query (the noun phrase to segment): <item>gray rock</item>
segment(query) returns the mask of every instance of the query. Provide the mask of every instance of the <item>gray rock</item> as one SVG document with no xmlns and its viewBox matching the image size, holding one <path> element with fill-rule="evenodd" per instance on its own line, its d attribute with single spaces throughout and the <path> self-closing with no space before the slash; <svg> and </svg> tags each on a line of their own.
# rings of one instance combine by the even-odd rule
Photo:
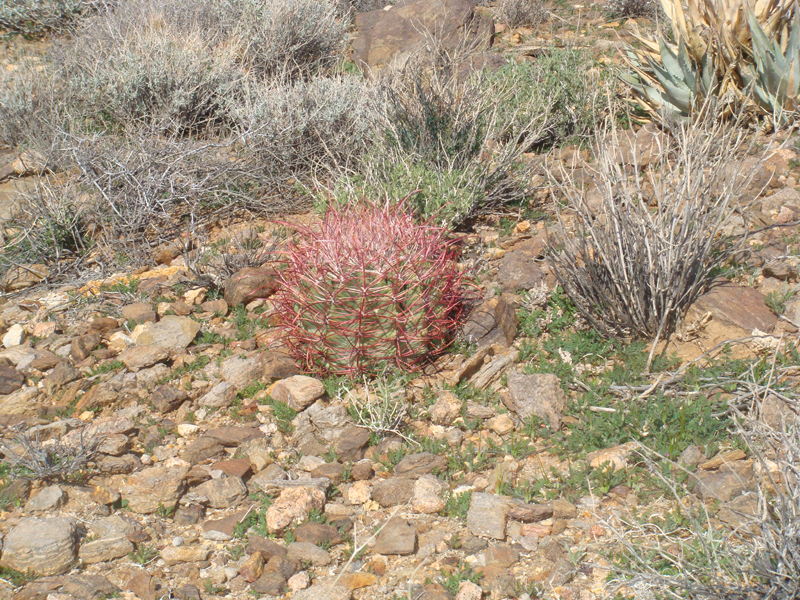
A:
<svg viewBox="0 0 800 600">
<path fill-rule="evenodd" d="M 506 498 L 487 493 L 473 492 L 467 515 L 467 527 L 473 535 L 495 539 L 504 540 L 509 504 Z"/>
<path fill-rule="evenodd" d="M 6 359 L 0 359 L 0 395 L 7 395 L 16 391 L 22 387 L 25 381 L 24 375 L 18 371 L 10 361 Z"/>
<path fill-rule="evenodd" d="M 67 500 L 67 494 L 57 485 L 52 485 L 42 489 L 39 493 L 28 500 L 25 505 L 25 510 L 31 513 L 52 511 L 56 510 L 65 504 Z"/>
<path fill-rule="evenodd" d="M 548 420 L 551 430 L 556 431 L 561 427 L 563 413 L 567 405 L 567 400 L 557 376 L 553 374 L 536 374 L 526 375 L 520 374 L 513 370 L 507 372 L 507 386 L 510 393 L 502 398 L 507 407 L 511 411 L 524 421 L 535 415 Z"/>
<path fill-rule="evenodd" d="M 512 345 L 517 329 L 517 318 L 516 311 L 501 297 L 496 296 L 476 307 L 471 311 L 462 329 L 461 336 L 467 343 L 473 343 L 480 347 L 496 344 L 506 348 Z"/>
<path fill-rule="evenodd" d="M 263 368 L 258 358 L 245 358 L 237 356 L 231 356 L 224 360 L 221 365 L 221 372 L 223 380 L 231 384 L 238 390 L 246 388 L 254 383 L 259 381 L 263 372 Z"/>
<path fill-rule="evenodd" d="M 329 553 L 315 544 L 308 542 L 294 542 L 288 545 L 288 558 L 297 561 L 301 563 L 307 561 L 317 567 L 329 565 L 332 559 Z"/>
<path fill-rule="evenodd" d="M 6 535 L 4 540 L 2 557 L 0 565 L 11 568 L 24 573 L 30 570 L 39 575 L 59 575 L 70 569 L 77 557 L 76 519 L 69 517 L 55 517 L 50 519 L 25 518 Z"/>
<path fill-rule="evenodd" d="M 407 555 L 412 554 L 416 551 L 417 536 L 415 528 L 407 520 L 396 517 L 392 517 L 381 530 L 376 539 L 376 543 L 373 549 L 374 553 L 385 555 Z"/>
<path fill-rule="evenodd" d="M 141 514 L 152 514 L 160 508 L 171 509 L 177 505 L 179 499 L 186 489 L 186 477 L 189 469 L 185 467 L 174 467 L 170 468 L 159 466 L 145 469 L 129 477 L 126 482 L 119 490 L 123 498 L 128 500 L 128 508 L 133 512 Z"/>
<path fill-rule="evenodd" d="M 191 464 L 196 464 L 210 458 L 220 456 L 225 452 L 223 444 L 219 440 L 206 435 L 198 438 L 187 446 L 183 454 L 182 458 Z"/>
<path fill-rule="evenodd" d="M 442 469 L 446 466 L 447 462 L 446 458 L 427 452 L 421 452 L 404 457 L 394 468 L 395 475 L 409 478 L 416 479 L 423 475 L 431 473 Z"/>
<path fill-rule="evenodd" d="M 344 461 L 357 462 L 363 458 L 365 448 L 369 442 L 370 438 L 370 431 L 362 427 L 350 426 L 343 430 L 337 439 L 333 442 L 333 447 L 339 459 Z"/>
<path fill-rule="evenodd" d="M 162 385 L 155 389 L 151 395 L 150 400 L 153 405 L 160 413 L 165 414 L 173 411 L 180 407 L 189 397 L 185 391 L 169 385 Z"/>
<path fill-rule="evenodd" d="M 707 458 L 699 447 L 695 445 L 690 445 L 680 454 L 678 461 L 681 464 L 688 466 L 696 466 L 706 461 Z"/>
<path fill-rule="evenodd" d="M 0 414 L 11 415 L 26 415 L 33 416 L 37 413 L 36 401 L 39 395 L 39 390 L 35 387 L 30 387 L 24 386 L 9 395 L 0 396 Z"/>
<path fill-rule="evenodd" d="M 518 293 L 536 288 L 546 281 L 546 274 L 539 266 L 533 253 L 525 249 L 516 249 L 508 252 L 502 257 L 496 278 L 502 292 L 509 292 Z"/>
<path fill-rule="evenodd" d="M 466 43 L 471 47 L 487 49 L 491 44 L 494 28 L 492 20 L 476 10 L 473 3 L 466 0 L 401 0 L 388 11 L 376 10 L 358 14 L 356 18 L 358 33 L 353 45 L 355 62 L 362 68 L 382 67 L 396 60 L 404 60 L 424 46 L 426 35 L 435 32 L 437 39 L 450 48 Z M 468 41 L 463 41 L 466 34 Z"/>
<path fill-rule="evenodd" d="M 746 491 L 755 491 L 756 485 L 752 464 L 742 464 L 738 465 L 732 463 L 722 466 L 716 471 L 706 472 L 700 471 L 691 478 L 697 482 L 694 490 L 705 500 L 716 500 L 727 502 Z"/>
<path fill-rule="evenodd" d="M 122 307 L 120 310 L 121 315 L 126 321 L 135 320 L 137 323 L 152 322 L 156 321 L 157 316 L 150 303 L 138 302 L 140 303 L 133 303 Z"/>
<path fill-rule="evenodd" d="M 272 269 L 268 267 L 246 267 L 233 274 L 224 285 L 224 298 L 229 307 L 235 307 L 241 304 L 247 304 L 258 298 L 267 298 L 277 290 L 277 283 Z"/>
<path fill-rule="evenodd" d="M 414 486 L 414 480 L 406 477 L 394 477 L 377 482 L 373 487 L 371 493 L 372 499 L 379 503 L 382 507 L 386 508 L 407 503 L 412 497 Z"/>
<path fill-rule="evenodd" d="M 197 401 L 202 406 L 214 407 L 218 408 L 230 406 L 237 394 L 236 388 L 228 382 L 223 381 L 214 386 L 214 387 Z"/>
<path fill-rule="evenodd" d="M 125 537 L 113 537 L 100 539 L 85 543 L 79 548 L 79 556 L 83 562 L 90 564 L 108 561 L 125 556 L 134 550 L 133 544 Z"/>
<path fill-rule="evenodd" d="M 235 506 L 247 497 L 247 488 L 240 477 L 225 477 L 223 478 L 209 480 L 194 489 L 197 493 L 207 498 L 212 508 L 226 508 Z"/>
<path fill-rule="evenodd" d="M 68 576 L 60 592 L 75 600 L 103 600 L 111 597 L 121 591 L 105 577 L 101 575 L 93 574 L 80 574 Z"/>
<path fill-rule="evenodd" d="M 133 346 L 125 350 L 119 354 L 118 359 L 125 364 L 126 367 L 133 372 L 139 371 L 141 369 L 152 366 L 168 359 L 170 355 L 169 349 L 163 346 L 154 345 L 152 346 Z"/>
</svg>

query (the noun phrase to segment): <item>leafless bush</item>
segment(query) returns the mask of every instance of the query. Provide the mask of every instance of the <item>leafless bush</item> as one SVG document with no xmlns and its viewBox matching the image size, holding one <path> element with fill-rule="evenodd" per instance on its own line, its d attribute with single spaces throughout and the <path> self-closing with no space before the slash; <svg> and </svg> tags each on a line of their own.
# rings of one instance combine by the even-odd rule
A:
<svg viewBox="0 0 800 600">
<path fill-rule="evenodd" d="M 191 248 L 187 247 L 184 256 L 185 262 L 194 275 L 199 279 L 210 280 L 213 285 L 222 288 L 231 275 L 244 268 L 262 266 L 275 260 L 277 250 L 286 238 L 286 233 L 281 227 L 267 234 L 260 234 L 250 228 L 241 234 L 233 237 L 223 250 L 203 242 L 197 244 Z"/>
<path fill-rule="evenodd" d="M 24 433 L 18 434 L 10 444 L 0 439 L 0 451 L 3 455 L 3 461 L 18 475 L 43 480 L 69 480 L 78 474 L 97 453 L 101 439 L 95 436 L 85 436 L 82 431 L 76 444 L 63 443 L 58 440 L 41 440 L 38 434 L 31 435 Z"/>
<path fill-rule="evenodd" d="M 117 4 L 116 0 L 1 0 L 0 5 L 0 29 L 5 29 L 28 36 L 40 36 L 51 32 L 60 33 L 73 28 L 77 21 L 89 14 L 107 10 Z"/>
<path fill-rule="evenodd" d="M 68 120 L 69 103 L 65 99 L 65 93 L 48 60 L 42 57 L 26 55 L 16 65 L 14 70 L 0 70 L 0 144 L 14 147 L 23 145 L 40 146 L 47 146 L 52 138 L 52 128 L 60 126 Z"/>
<path fill-rule="evenodd" d="M 525 26 L 526 27 L 536 28 L 547 19 L 547 12 L 541 0 L 500 0 L 495 11 L 496 15 L 501 22 L 512 28 Z"/>
<path fill-rule="evenodd" d="M 0 273 L 8 268 L 24 263 L 40 263 L 51 264 L 66 260 L 77 260 L 87 251 L 91 244 L 88 229 L 90 222 L 91 207 L 80 201 L 80 195 L 72 185 L 54 185 L 47 178 L 36 184 L 32 191 L 26 194 L 21 207 L 21 214 L 10 223 L 0 256 Z"/>
<path fill-rule="evenodd" d="M 281 77 L 291 79 L 327 70 L 338 61 L 343 47 L 344 25 L 338 17 L 338 8 L 336 0 L 276 0 L 268 2 L 257 0 L 229 0 L 229 17 L 240 25 L 236 33 L 239 45 L 243 50 L 243 60 L 246 67 L 263 77 Z"/>
<path fill-rule="evenodd" d="M 592 175 L 601 199 L 597 217 L 587 202 L 586 190 L 568 177 L 562 177 L 560 190 L 575 213 L 572 231 L 568 232 L 564 222 L 560 220 L 563 249 L 551 255 L 558 280 L 585 319 L 603 335 L 614 337 L 640 337 L 658 340 L 672 332 L 679 317 L 708 284 L 712 270 L 727 259 L 738 247 L 722 234 L 737 209 L 745 185 L 735 167 L 739 162 L 735 155 L 743 143 L 742 131 L 714 123 L 674 127 L 672 142 L 661 142 L 656 162 L 641 174 L 636 164 L 626 166 L 617 132 L 613 129 L 600 137 L 594 148 L 596 163 Z"/>
<path fill-rule="evenodd" d="M 653 17 L 659 11 L 659 3 L 655 0 L 609 0 L 609 8 L 612 14 L 618 18 L 626 18 Z"/>
<path fill-rule="evenodd" d="M 666 461 L 664 457 L 645 450 L 643 458 L 653 474 L 671 490 L 674 501 L 679 503 L 683 521 L 688 523 L 676 532 L 665 531 L 650 523 L 644 525 L 623 522 L 622 527 L 610 526 L 621 546 L 626 567 L 620 569 L 617 585 L 638 591 L 636 598 L 657 592 L 663 598 L 687 598 L 712 600 L 797 600 L 800 596 L 800 451 L 800 426 L 797 422 L 777 431 L 740 414 L 739 433 L 756 459 L 757 487 L 757 506 L 736 514 L 741 523 L 734 532 L 710 516 L 712 511 L 698 501 L 692 502 L 685 487 L 663 474 L 665 469 L 656 461 Z M 692 478 L 691 472 L 673 463 L 671 472 Z"/>
<path fill-rule="evenodd" d="M 406 391 L 401 380 L 385 374 L 372 381 L 364 379 L 363 386 L 360 390 L 350 389 L 345 386 L 339 390 L 338 395 L 349 403 L 351 415 L 355 418 L 357 424 L 380 437 L 391 435 L 406 437 L 401 431 L 402 424 L 408 413 L 408 405 L 406 399 Z"/>
</svg>

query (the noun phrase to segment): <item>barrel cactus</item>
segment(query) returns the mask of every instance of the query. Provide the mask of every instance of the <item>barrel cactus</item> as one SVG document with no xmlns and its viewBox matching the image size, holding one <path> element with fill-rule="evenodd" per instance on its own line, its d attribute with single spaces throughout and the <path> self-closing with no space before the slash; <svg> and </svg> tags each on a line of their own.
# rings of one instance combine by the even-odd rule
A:
<svg viewBox="0 0 800 600">
<path fill-rule="evenodd" d="M 395 203 L 352 202 L 345 207 L 330 207 L 318 225 L 289 225 L 296 232 L 282 254 L 282 267 L 279 271 L 280 286 L 275 298 L 287 347 L 308 371 L 320 374 L 349 375 L 373 374 L 392 367 L 413 371 L 444 350 L 450 342 L 463 310 L 466 276 L 457 266 L 458 249 L 445 230 L 427 222 L 419 224 L 405 202 Z"/>
</svg>

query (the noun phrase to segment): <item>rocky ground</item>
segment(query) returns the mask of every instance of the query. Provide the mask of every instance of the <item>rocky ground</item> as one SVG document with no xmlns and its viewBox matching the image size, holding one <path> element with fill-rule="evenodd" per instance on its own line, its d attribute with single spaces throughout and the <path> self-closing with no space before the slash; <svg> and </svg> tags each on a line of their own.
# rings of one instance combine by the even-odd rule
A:
<svg viewBox="0 0 800 600">
<path fill-rule="evenodd" d="M 0 470 L 0 597 L 19 600 L 124 598 L 128 600 L 243 598 L 460 600 L 554 598 L 589 600 L 614 597 L 612 581 L 626 551 L 622 539 L 647 540 L 646 525 L 660 526 L 676 507 L 707 506 L 719 535 L 733 545 L 756 517 L 759 488 L 768 474 L 733 433 L 726 402 L 773 426 L 794 417 L 785 399 L 797 387 L 800 298 L 792 296 L 798 279 L 800 138 L 760 134 L 759 146 L 776 149 L 747 163 L 755 169 L 748 194 L 763 196 L 747 215 L 758 231 L 736 265 L 693 305 L 667 347 L 661 373 L 643 373 L 647 345 L 601 343 L 581 323 L 560 294 L 545 252 L 554 209 L 484 223 L 466 238 L 463 265 L 476 273 L 480 297 L 453 348 L 424 372 L 387 382 L 389 392 L 363 382 L 304 375 L 281 345 L 270 297 L 276 286 L 269 267 L 239 270 L 220 289 L 196 279 L 176 243 L 162 245 L 150 266 L 95 281 L 49 284 L 47 265 L 23 265 L 5 274 L 0 301 L 0 431 L 4 461 Z M 570 20 L 536 31 L 498 27 L 498 44 L 526 53 L 556 42 L 592 46 L 601 62 L 636 25 L 575 7 L 562 7 Z M 20 190 L 37 182 L 36 156 L 0 153 L 0 220 L 17 210 Z M 692 472 L 677 500 L 654 474 L 646 446 L 663 453 Z M 656 132 L 642 127 L 623 136 L 624 151 L 646 164 Z M 213 229 L 210 242 L 245 236 L 268 238 L 269 222 L 251 222 Z M 591 181 L 589 154 L 578 148 L 565 148 L 558 155 L 573 177 Z M 783 396 L 767 394 L 753 367 L 772 362 L 774 378 L 765 386 L 789 390 Z M 692 361 L 699 367 L 691 382 L 672 377 Z M 622 587 L 623 596 L 645 598 L 645 591 Z"/>
</svg>

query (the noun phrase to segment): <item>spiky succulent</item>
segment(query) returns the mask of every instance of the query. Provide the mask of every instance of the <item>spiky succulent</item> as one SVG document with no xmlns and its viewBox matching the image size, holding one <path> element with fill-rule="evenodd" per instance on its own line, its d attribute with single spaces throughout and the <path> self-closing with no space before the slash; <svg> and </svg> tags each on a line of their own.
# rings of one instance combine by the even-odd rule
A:
<svg viewBox="0 0 800 600">
<path fill-rule="evenodd" d="M 680 0 L 661 0 L 664 11 L 671 22 L 676 44 L 669 43 L 662 37 L 651 39 L 639 36 L 640 48 L 626 48 L 625 57 L 630 70 L 621 76 L 634 92 L 636 103 L 648 113 L 651 118 L 670 120 L 686 118 L 713 96 L 725 114 L 736 112 L 755 117 L 770 116 L 776 124 L 785 125 L 797 118 L 800 98 L 800 51 L 798 47 L 800 13 L 795 0 L 767 0 L 752 7 L 747 0 L 687 0 L 687 10 L 683 8 Z"/>
<path fill-rule="evenodd" d="M 403 201 L 398 204 L 360 202 L 340 208 L 330 207 L 317 226 L 294 226 L 296 235 L 283 254 L 283 268 L 280 272 L 281 286 L 275 300 L 280 313 L 286 343 L 296 358 L 310 371 L 322 374 L 358 375 L 373 374 L 393 365 L 407 371 L 418 368 L 425 360 L 446 348 L 462 313 L 465 275 L 457 266 L 457 248 L 444 229 L 425 223 L 419 225 Z"/>
</svg>

